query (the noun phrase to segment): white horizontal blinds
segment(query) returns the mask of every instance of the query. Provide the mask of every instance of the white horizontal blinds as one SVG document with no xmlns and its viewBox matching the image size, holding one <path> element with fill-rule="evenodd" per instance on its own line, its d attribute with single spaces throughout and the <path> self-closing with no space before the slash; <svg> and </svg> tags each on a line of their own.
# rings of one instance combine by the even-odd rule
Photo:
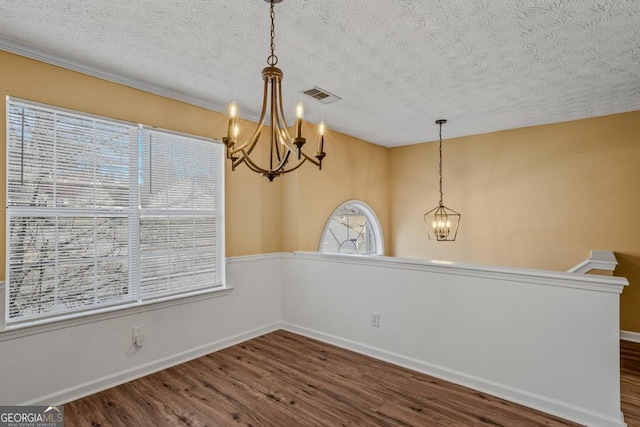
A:
<svg viewBox="0 0 640 427">
<path fill-rule="evenodd" d="M 79 115 L 26 104 L 8 103 L 8 176 L 9 206 L 24 206 L 82 208 L 92 207 L 103 208 L 129 208 L 131 185 L 131 155 L 135 153 L 131 140 L 135 127 L 114 122 L 109 122 Z"/>
<path fill-rule="evenodd" d="M 151 129 L 143 128 L 139 150 L 140 160 L 140 290 L 142 299 L 158 298 L 174 294 L 194 291 L 224 285 L 224 163 L 223 145 L 196 138 Z"/>
<path fill-rule="evenodd" d="M 8 227 L 7 284 L 8 295 L 6 315 L 8 324 L 33 320 L 134 301 L 136 297 L 132 287 L 133 275 L 131 249 L 136 247 L 137 161 L 137 126 L 106 120 L 30 103 L 9 99 L 7 105 L 7 223 Z"/>
</svg>

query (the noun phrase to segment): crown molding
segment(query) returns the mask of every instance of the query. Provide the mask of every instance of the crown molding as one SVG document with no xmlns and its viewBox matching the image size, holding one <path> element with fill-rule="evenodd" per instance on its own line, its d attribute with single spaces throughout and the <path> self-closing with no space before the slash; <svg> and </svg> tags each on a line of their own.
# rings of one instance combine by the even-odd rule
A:
<svg viewBox="0 0 640 427">
<path fill-rule="evenodd" d="M 71 58 L 41 49 L 37 47 L 13 40 L 5 38 L 0 36 L 0 50 L 12 53 L 77 72 L 95 77 L 164 97 L 225 114 L 226 106 L 206 99 L 189 95 L 141 80 L 125 76 L 117 73 L 105 71 L 95 67 L 89 66 Z M 254 120 L 253 116 L 248 118 Z"/>
</svg>

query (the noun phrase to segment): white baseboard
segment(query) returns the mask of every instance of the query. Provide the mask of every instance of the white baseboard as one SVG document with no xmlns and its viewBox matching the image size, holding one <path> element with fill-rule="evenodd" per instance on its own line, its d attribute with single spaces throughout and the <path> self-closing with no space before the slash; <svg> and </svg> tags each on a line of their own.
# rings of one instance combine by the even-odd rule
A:
<svg viewBox="0 0 640 427">
<path fill-rule="evenodd" d="M 24 402 L 19 405 L 61 405 L 125 383 L 151 374 L 205 355 L 240 343 L 277 330 L 281 329 L 281 322 L 275 323 L 231 336 L 188 350 L 129 369 L 65 389 Z"/>
<path fill-rule="evenodd" d="M 633 342 L 640 343 L 640 333 L 635 332 L 625 331 L 622 330 L 620 333 L 620 339 Z"/>
<path fill-rule="evenodd" d="M 622 427 L 626 426 L 621 412 L 620 418 L 613 417 L 542 396 L 453 370 L 416 359 L 364 344 L 289 323 L 283 322 L 282 329 L 327 343 L 432 376 L 479 391 L 553 415 L 585 425 L 595 425 L 603 427 Z"/>
</svg>

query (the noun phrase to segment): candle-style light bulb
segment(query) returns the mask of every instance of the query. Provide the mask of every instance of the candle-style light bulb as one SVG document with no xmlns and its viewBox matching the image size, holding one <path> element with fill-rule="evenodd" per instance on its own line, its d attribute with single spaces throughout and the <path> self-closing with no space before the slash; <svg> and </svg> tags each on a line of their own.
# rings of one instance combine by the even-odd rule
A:
<svg viewBox="0 0 640 427">
<path fill-rule="evenodd" d="M 236 103 L 235 102 L 231 102 L 228 107 L 228 114 L 230 118 L 235 119 L 237 116 L 238 112 L 238 108 Z"/>
<path fill-rule="evenodd" d="M 236 123 L 235 123 L 238 112 L 237 104 L 235 102 L 231 102 L 228 107 L 228 123 L 227 138 L 229 138 L 231 144 L 235 143 L 235 139 L 237 135 L 236 127 L 237 127 Z"/>
<path fill-rule="evenodd" d="M 318 131 L 320 135 L 320 137 L 318 153 L 323 153 L 324 144 L 324 140 L 325 126 L 323 121 L 321 121 L 319 125 Z"/>
<path fill-rule="evenodd" d="M 304 112 L 304 109 L 302 103 L 298 103 L 296 106 L 296 138 L 301 138 L 302 128 L 302 120 Z"/>
</svg>

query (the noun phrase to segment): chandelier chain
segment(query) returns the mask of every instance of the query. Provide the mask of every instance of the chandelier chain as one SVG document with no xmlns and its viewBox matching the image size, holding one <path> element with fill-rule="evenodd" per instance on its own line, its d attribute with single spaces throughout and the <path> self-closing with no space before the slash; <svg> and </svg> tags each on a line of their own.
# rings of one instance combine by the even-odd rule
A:
<svg viewBox="0 0 640 427">
<path fill-rule="evenodd" d="M 439 205 L 443 207 L 443 175 L 442 171 L 443 167 L 442 154 L 442 123 L 439 123 L 440 130 L 439 131 L 439 182 L 440 200 Z"/>
<path fill-rule="evenodd" d="M 275 54 L 275 12 L 274 8 L 275 2 L 271 0 L 270 5 L 270 17 L 271 21 L 270 34 L 270 51 L 271 53 L 267 60 L 268 65 L 272 66 L 272 67 L 276 65 L 278 61 L 278 57 Z"/>
</svg>

